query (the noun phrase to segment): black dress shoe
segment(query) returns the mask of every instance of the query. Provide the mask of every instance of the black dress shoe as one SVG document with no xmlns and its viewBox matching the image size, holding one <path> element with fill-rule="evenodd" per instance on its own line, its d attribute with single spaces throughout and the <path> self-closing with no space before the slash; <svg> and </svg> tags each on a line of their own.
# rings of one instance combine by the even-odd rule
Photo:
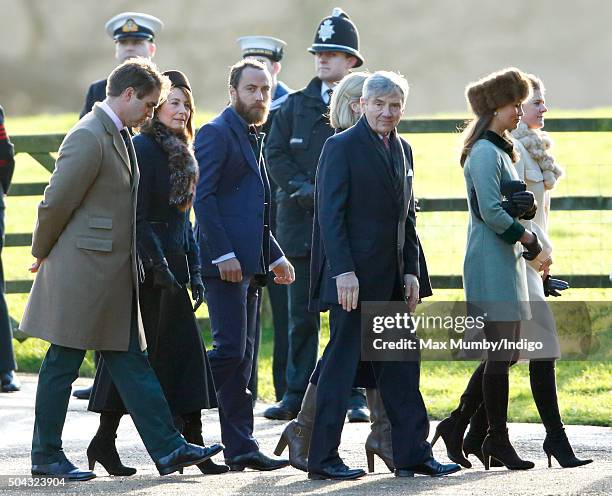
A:
<svg viewBox="0 0 612 496">
<path fill-rule="evenodd" d="M 187 443 L 174 450 L 174 451 L 156 461 L 156 466 L 160 475 L 167 475 L 188 466 L 199 464 L 217 454 L 225 448 L 222 444 L 215 444 L 208 447 L 202 447 Z"/>
<path fill-rule="evenodd" d="M 90 480 L 96 477 L 95 473 L 91 471 L 86 471 L 80 470 L 69 461 L 67 459 L 49 464 L 44 464 L 32 465 L 31 472 L 32 476 L 37 477 L 46 477 L 61 478 L 72 481 L 85 481 Z"/>
<path fill-rule="evenodd" d="M 347 418 L 350 423 L 364 422 L 370 422 L 370 417 L 369 410 L 365 407 L 357 407 L 349 409 L 347 413 Z"/>
<path fill-rule="evenodd" d="M 72 394 L 75 398 L 85 400 L 89 400 L 91 394 L 92 388 L 92 386 L 86 388 L 75 390 Z"/>
<path fill-rule="evenodd" d="M 308 478 L 314 480 L 353 480 L 362 477 L 366 475 L 365 471 L 361 469 L 351 469 L 342 463 L 334 466 L 324 468 L 321 470 L 308 472 Z"/>
<path fill-rule="evenodd" d="M 15 377 L 13 371 L 9 371 L 1 374 L 0 375 L 1 391 L 7 393 L 20 391 L 20 386 L 19 382 Z"/>
<path fill-rule="evenodd" d="M 225 459 L 225 463 L 229 466 L 230 471 L 241 471 L 248 467 L 253 470 L 266 471 L 277 470 L 285 467 L 289 465 L 289 460 L 283 459 L 274 459 L 266 456 L 261 451 L 257 450 L 252 452 Z"/>
<path fill-rule="evenodd" d="M 299 410 L 295 410 L 285 403 L 281 401 L 274 405 L 266 409 L 263 414 L 265 418 L 276 420 L 292 420 L 296 418 Z"/>
<path fill-rule="evenodd" d="M 409 467 L 399 468 L 395 469 L 395 475 L 398 477 L 412 477 L 416 474 L 429 475 L 427 476 L 437 477 L 451 474 L 461 470 L 461 466 L 455 463 L 447 464 L 438 463 L 433 457 L 431 457 L 421 464 Z"/>
</svg>

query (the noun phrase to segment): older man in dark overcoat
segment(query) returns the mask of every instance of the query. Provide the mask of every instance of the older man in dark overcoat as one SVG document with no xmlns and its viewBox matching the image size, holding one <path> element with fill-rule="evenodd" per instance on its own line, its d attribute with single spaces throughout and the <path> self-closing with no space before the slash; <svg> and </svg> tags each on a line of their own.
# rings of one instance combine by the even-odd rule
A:
<svg viewBox="0 0 612 496">
<path fill-rule="evenodd" d="M 366 474 L 362 469 L 350 469 L 343 462 L 338 453 L 344 418 L 361 353 L 361 302 L 407 301 L 407 310 L 414 311 L 419 298 L 419 247 L 415 225 L 415 213 L 412 186 L 413 173 L 411 147 L 395 132 L 406 102 L 408 83 L 396 73 L 377 72 L 366 80 L 361 101 L 363 116 L 355 126 L 328 139 L 323 148 L 316 176 L 316 197 L 311 274 L 311 302 L 316 309 L 330 311 L 330 340 L 322 357 L 316 400 L 316 408 L 308 458 L 309 479 L 354 479 Z M 412 476 L 416 473 L 442 476 L 460 469 L 456 464 L 442 465 L 434 459 L 427 438 L 429 427 L 426 409 L 419 389 L 419 361 L 413 360 L 372 362 L 375 378 L 392 427 L 393 460 L 396 476 Z"/>
</svg>

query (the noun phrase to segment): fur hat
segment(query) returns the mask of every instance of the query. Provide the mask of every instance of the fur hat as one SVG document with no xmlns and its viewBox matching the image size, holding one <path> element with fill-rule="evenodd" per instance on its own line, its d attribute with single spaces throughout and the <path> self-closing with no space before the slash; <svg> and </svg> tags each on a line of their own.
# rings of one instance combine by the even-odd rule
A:
<svg viewBox="0 0 612 496">
<path fill-rule="evenodd" d="M 531 86 L 529 80 L 523 72 L 515 68 L 508 68 L 495 72 L 475 82 L 469 84 L 466 88 L 466 98 L 471 109 L 476 116 L 481 116 L 487 113 L 492 113 L 496 109 L 513 102 L 522 101 L 526 100 L 530 93 Z"/>
</svg>

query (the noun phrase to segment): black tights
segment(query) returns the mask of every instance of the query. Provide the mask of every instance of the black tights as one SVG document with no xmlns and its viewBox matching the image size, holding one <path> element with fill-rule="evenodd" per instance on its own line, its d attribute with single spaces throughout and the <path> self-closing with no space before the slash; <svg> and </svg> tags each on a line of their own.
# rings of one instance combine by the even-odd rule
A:
<svg viewBox="0 0 612 496">
<path fill-rule="evenodd" d="M 514 343 L 518 342 L 520 337 L 520 322 L 486 322 L 484 329 L 485 336 L 488 343 L 492 344 L 505 343 Z M 508 374 L 510 366 L 514 364 L 518 360 L 519 354 L 517 350 L 508 349 L 508 346 L 504 346 L 495 351 L 489 351 L 485 362 L 484 375 L 493 374 Z"/>
<path fill-rule="evenodd" d="M 120 421 L 124 413 L 118 412 L 101 412 L 100 418 L 100 422 L 96 437 L 103 438 L 107 438 L 114 439 L 116 436 Z"/>
</svg>

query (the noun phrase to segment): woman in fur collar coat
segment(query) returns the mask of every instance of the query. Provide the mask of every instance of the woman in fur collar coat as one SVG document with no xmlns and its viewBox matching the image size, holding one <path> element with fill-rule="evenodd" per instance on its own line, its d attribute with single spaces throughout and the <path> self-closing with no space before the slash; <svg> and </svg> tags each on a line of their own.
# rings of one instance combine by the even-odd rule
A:
<svg viewBox="0 0 612 496">
<path fill-rule="evenodd" d="M 560 355 L 555 319 L 545 299 L 550 294 L 557 297 L 559 292 L 550 291 L 550 285 L 558 282 L 551 283 L 549 271 L 552 263 L 552 245 L 547 234 L 548 218 L 550 207 L 550 193 L 563 173 L 551 153 L 552 141 L 546 132 L 542 131 L 544 124 L 544 114 L 547 110 L 544 97 L 545 89 L 540 79 L 531 74 L 527 75 L 532 87 L 532 97 L 523 104 L 524 113 L 518 126 L 511 134 L 520 159 L 514 164 L 520 179 L 526 183 L 528 191 L 533 193 L 539 207 L 533 219 L 520 221 L 526 228 L 536 232 L 543 245 L 543 250 L 536 259 L 526 264 L 529 299 L 531 307 L 532 319 L 522 323 L 521 335 L 529 339 L 543 342 L 542 350 L 526 354 L 523 358 L 528 358 L 532 394 L 546 432 L 546 437 L 543 446 L 549 460 L 554 456 L 562 467 L 574 467 L 589 463 L 593 460 L 581 460 L 575 456 L 563 427 L 557 397 L 555 374 L 555 361 Z"/>
<path fill-rule="evenodd" d="M 140 172 L 136 221 L 138 255 L 142 263 L 142 281 L 139 287 L 139 302 L 148 348 L 149 360 L 159 380 L 177 425 L 189 443 L 203 445 L 201 417 L 201 410 L 217 407 L 213 378 L 187 289 L 189 282 L 196 309 L 203 300 L 203 285 L 200 273 L 198 248 L 189 217 L 198 177 L 198 166 L 192 150 L 194 104 L 188 79 L 179 71 L 166 71 L 172 86 L 166 99 L 158 106 L 152 119 L 141 128 L 141 134 L 133 139 Z M 100 426 L 87 451 L 90 467 L 98 460 L 111 475 L 132 475 L 136 471 L 121 464 L 114 442 L 120 419 L 125 410 L 102 360 L 98 367 L 89 406 L 90 410 L 101 413 Z M 223 473 L 229 468 L 207 460 L 197 466 L 204 473 Z"/>
</svg>

